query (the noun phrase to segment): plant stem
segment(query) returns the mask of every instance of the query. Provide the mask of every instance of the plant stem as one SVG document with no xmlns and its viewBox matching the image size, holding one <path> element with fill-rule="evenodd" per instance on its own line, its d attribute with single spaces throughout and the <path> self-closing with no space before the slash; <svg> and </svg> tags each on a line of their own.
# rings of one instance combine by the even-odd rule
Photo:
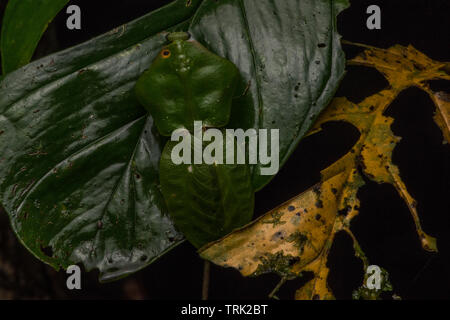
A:
<svg viewBox="0 0 450 320">
<path fill-rule="evenodd" d="M 209 292 L 210 273 L 210 262 L 206 260 L 205 259 L 204 264 L 203 280 L 202 295 L 202 300 L 208 300 Z"/>
<path fill-rule="evenodd" d="M 276 294 L 279 290 L 281 287 L 287 280 L 284 276 L 274 289 L 269 295 L 269 299 L 274 299 L 279 300 L 279 299 L 276 295 Z"/>
</svg>

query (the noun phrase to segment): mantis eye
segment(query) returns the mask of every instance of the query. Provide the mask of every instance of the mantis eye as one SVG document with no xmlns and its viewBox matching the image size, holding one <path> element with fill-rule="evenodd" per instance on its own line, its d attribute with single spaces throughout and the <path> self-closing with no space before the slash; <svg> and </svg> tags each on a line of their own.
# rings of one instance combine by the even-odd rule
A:
<svg viewBox="0 0 450 320">
<path fill-rule="evenodd" d="M 164 59 L 165 57 L 165 59 L 170 57 L 171 55 L 171 54 L 170 50 L 166 49 L 164 49 L 161 54 Z"/>
</svg>

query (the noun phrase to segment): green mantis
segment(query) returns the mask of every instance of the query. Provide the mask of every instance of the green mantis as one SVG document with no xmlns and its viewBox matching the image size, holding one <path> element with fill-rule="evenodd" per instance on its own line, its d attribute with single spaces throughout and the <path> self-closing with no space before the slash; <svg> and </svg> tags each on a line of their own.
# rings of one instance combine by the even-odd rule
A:
<svg viewBox="0 0 450 320">
<path fill-rule="evenodd" d="M 194 122 L 199 121 L 203 122 L 203 131 L 207 128 L 220 128 L 226 126 L 229 121 L 233 97 L 240 79 L 239 71 L 233 63 L 211 52 L 199 43 L 189 39 L 189 34 L 182 32 L 168 34 L 169 45 L 164 46 L 149 68 L 138 80 L 135 88 L 136 96 L 140 102 L 152 116 L 159 133 L 164 136 L 171 136 L 174 131 L 184 130 L 184 135 L 191 135 L 190 142 L 195 140 L 193 134 Z M 253 213 L 254 194 L 251 181 L 250 169 L 247 165 L 231 164 L 200 164 L 193 161 L 175 165 L 172 156 L 175 143 L 170 140 L 164 148 L 160 163 L 160 179 L 161 187 L 169 212 L 177 227 L 193 245 L 199 248 L 208 243 L 215 240 L 250 221 Z"/>
<path fill-rule="evenodd" d="M 186 128 L 192 132 L 194 121 L 199 119 L 207 127 L 224 127 L 229 121 L 233 95 L 239 81 L 239 71 L 233 63 L 216 55 L 194 40 L 189 40 L 189 34 L 182 32 L 177 32 L 168 35 L 170 43 L 163 48 L 150 67 L 139 79 L 136 85 L 136 93 L 140 103 L 150 112 L 161 135 L 170 136 L 175 129 Z"/>
</svg>

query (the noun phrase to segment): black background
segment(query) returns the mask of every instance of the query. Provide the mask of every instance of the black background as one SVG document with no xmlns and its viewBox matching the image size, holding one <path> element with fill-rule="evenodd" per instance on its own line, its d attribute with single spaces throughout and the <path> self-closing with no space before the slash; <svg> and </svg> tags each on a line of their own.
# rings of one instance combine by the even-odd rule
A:
<svg viewBox="0 0 450 320">
<path fill-rule="evenodd" d="M 392 127 L 394 134 L 403 138 L 394 151 L 393 160 L 400 167 L 401 175 L 411 194 L 418 202 L 418 209 L 425 232 L 438 238 L 439 254 L 431 254 L 422 250 L 408 208 L 392 186 L 387 184 L 379 185 L 368 180 L 358 194 L 361 201 L 360 215 L 352 221 L 352 229 L 372 264 L 377 264 L 389 272 L 395 293 L 406 299 L 450 299 L 450 221 L 449 146 L 442 144 L 442 134 L 432 118 L 435 107 L 427 95 L 418 89 L 410 88 L 401 93 L 385 113 L 396 119 Z M 201 294 L 203 264 L 190 244 L 184 243 L 142 271 L 121 281 L 107 284 L 98 284 L 96 271 L 83 275 L 82 291 L 69 291 L 65 289 L 65 272 L 58 273 L 36 260 L 18 244 L 10 255 L 12 265 L 27 263 L 23 276 L 27 281 L 24 286 L 0 276 L 0 288 L 3 282 L 13 291 L 16 285 L 20 290 L 15 297 L 88 299 L 104 298 L 197 299 Z M 351 7 L 338 17 L 338 30 L 344 39 L 385 48 L 395 44 L 412 45 L 433 59 L 450 62 L 450 24 L 448 20 L 450 5 L 448 0 L 396 1 L 376 1 L 354 0 Z M 255 215 L 260 215 L 305 190 L 320 180 L 320 172 L 350 150 L 359 137 L 358 131 L 350 124 L 329 123 L 323 132 L 304 139 L 290 159 L 271 183 L 256 195 Z M 82 30 L 69 31 L 65 26 L 67 17 L 64 9 L 50 25 L 36 52 L 35 58 L 78 44 L 142 15 L 171 1 L 128 0 L 124 1 L 75 0 L 70 3 L 80 5 L 82 12 Z M 210 299 L 264 299 L 280 279 L 274 275 L 266 275 L 255 278 L 244 278 L 236 271 L 212 266 Z M 331 270 L 329 284 L 337 299 L 350 299 L 352 291 L 362 284 L 362 264 L 354 257 L 351 239 L 344 234 L 339 234 L 333 246 L 328 264 Z M 356 103 L 387 86 L 387 82 L 376 70 L 363 67 L 348 67 L 348 72 L 338 91 L 337 96 L 345 96 Z M 380 5 L 382 13 L 382 30 L 368 30 L 366 26 L 366 8 L 372 4 Z M 280 291 L 279 298 L 292 299 L 295 291 L 308 279 L 307 274 L 304 278 L 288 282 Z M 435 81 L 430 85 L 437 90 L 450 91 L 449 82 Z M 0 236 L 0 251 L 4 241 L 16 241 L 4 234 Z M 358 50 L 345 46 L 347 57 L 352 57 Z M 5 1 L 0 2 L 0 16 L 4 8 Z M 0 220 L 0 224 L 7 224 L 4 215 Z M 36 275 L 40 272 L 45 274 L 44 280 Z"/>
</svg>

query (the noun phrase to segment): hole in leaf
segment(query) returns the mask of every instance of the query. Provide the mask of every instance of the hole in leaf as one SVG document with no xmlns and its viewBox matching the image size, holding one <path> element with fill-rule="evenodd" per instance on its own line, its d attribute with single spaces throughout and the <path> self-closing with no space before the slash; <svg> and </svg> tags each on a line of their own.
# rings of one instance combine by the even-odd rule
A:
<svg viewBox="0 0 450 320">
<path fill-rule="evenodd" d="M 433 92 L 438 92 L 442 91 L 446 92 L 450 94 L 450 81 L 448 80 L 431 80 L 427 82 Z"/>
<path fill-rule="evenodd" d="M 363 265 L 360 259 L 355 256 L 353 248 L 353 242 L 350 236 L 344 232 L 339 232 L 335 238 L 328 257 L 327 266 L 330 270 L 328 280 L 328 284 L 337 299 L 352 299 L 352 295 L 353 291 L 362 285 L 363 277 Z"/>
<path fill-rule="evenodd" d="M 344 97 L 356 104 L 362 101 L 366 98 L 388 87 L 389 83 L 380 72 L 379 72 L 374 68 L 362 66 L 348 66 L 346 75 L 342 81 L 335 96 L 340 97 Z"/>
<path fill-rule="evenodd" d="M 301 288 L 308 282 L 314 278 L 314 273 L 312 272 L 303 272 L 300 277 L 287 281 L 280 289 L 276 295 L 276 296 L 282 300 L 292 300 L 295 298 L 295 294 L 297 290 Z"/>
<path fill-rule="evenodd" d="M 402 91 L 385 113 L 395 119 L 391 129 L 395 135 L 402 137 L 393 152 L 393 161 L 399 168 L 401 177 L 407 187 L 409 192 L 417 202 L 417 208 L 422 226 L 425 232 L 437 238 L 439 253 L 430 255 L 423 251 L 418 244 L 418 239 L 415 233 L 411 236 L 411 242 L 406 250 L 412 257 L 411 267 L 414 273 L 409 273 L 410 279 L 401 278 L 405 283 L 400 282 L 405 288 L 402 294 L 413 298 L 448 297 L 449 293 L 445 286 L 432 285 L 438 275 L 440 283 L 450 283 L 450 275 L 445 270 L 450 260 L 450 235 L 448 231 L 450 224 L 450 216 L 443 212 L 449 212 L 448 198 L 450 187 L 450 182 L 448 178 L 450 158 L 450 145 L 442 143 L 443 139 L 442 132 L 433 120 L 433 114 L 437 109 L 428 94 L 415 87 Z M 408 225 L 411 218 L 407 209 L 405 210 L 409 220 Z M 418 252 L 413 254 L 412 249 L 417 247 Z M 433 257 L 432 262 L 427 260 Z M 395 281 L 393 274 L 391 279 Z"/>
<path fill-rule="evenodd" d="M 359 190 L 358 196 L 361 201 L 360 214 L 352 221 L 352 230 L 359 242 L 362 249 L 368 258 L 371 264 L 380 266 L 388 271 L 390 280 L 394 288 L 393 292 L 399 295 L 404 299 L 410 299 L 414 297 L 411 290 L 415 285 L 414 280 L 427 261 L 428 254 L 422 249 L 408 208 L 393 186 L 386 184 L 378 184 L 365 178 L 366 185 Z M 427 289 L 422 291 L 416 298 L 429 296 L 429 292 L 434 290 L 435 284 L 427 284 Z M 447 280 L 449 276 L 443 275 Z"/>
<path fill-rule="evenodd" d="M 399 167 L 401 176 L 411 194 L 418 203 L 419 213 L 426 210 L 426 214 L 421 215 L 422 222 L 429 233 L 433 232 L 432 226 L 439 228 L 442 224 L 436 224 L 436 219 L 442 219 L 442 199 L 445 199 L 448 188 L 448 165 L 450 161 L 450 150 L 449 145 L 442 145 L 443 136 L 441 131 L 433 119 L 436 108 L 428 94 L 417 88 L 409 88 L 398 95 L 398 96 L 386 111 L 385 114 L 396 119 L 390 128 L 396 136 L 402 137 L 393 152 L 393 162 Z"/>
</svg>

